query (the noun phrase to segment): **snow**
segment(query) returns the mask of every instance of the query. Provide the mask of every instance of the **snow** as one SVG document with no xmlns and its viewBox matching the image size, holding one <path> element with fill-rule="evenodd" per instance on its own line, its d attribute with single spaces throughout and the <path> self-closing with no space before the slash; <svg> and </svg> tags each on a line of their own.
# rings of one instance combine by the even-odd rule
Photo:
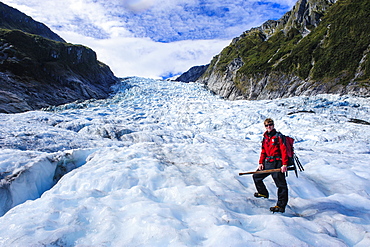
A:
<svg viewBox="0 0 370 247">
<path fill-rule="evenodd" d="M 369 99 L 335 95 L 324 95 L 260 101 L 226 101 L 210 93 L 199 84 L 162 81 L 134 77 L 126 79 L 121 85 L 117 85 L 117 93 L 109 99 L 70 104 L 45 110 L 16 114 L 0 114 L 0 180 L 0 214 L 0 246 L 256 246 L 370 246 L 370 175 L 369 171 L 370 149 L 370 125 L 355 123 L 355 119 L 369 122 L 370 103 Z M 255 190 L 251 176 L 238 176 L 238 173 L 256 169 L 264 130 L 263 119 L 272 116 L 279 131 L 295 138 L 296 152 L 305 169 L 297 178 L 292 171 L 287 178 L 290 198 L 285 214 L 270 213 L 268 209 L 276 203 L 276 188 L 269 176 L 265 181 L 270 193 L 270 199 L 253 198 Z"/>
</svg>

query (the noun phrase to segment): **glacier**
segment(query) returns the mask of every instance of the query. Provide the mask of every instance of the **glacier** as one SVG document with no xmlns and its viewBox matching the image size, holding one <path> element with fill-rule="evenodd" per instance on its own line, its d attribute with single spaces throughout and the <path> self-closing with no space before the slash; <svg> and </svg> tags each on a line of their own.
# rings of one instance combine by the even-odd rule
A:
<svg viewBox="0 0 370 247">
<path fill-rule="evenodd" d="M 282 99 L 253 101 L 227 101 L 210 92 L 200 84 L 186 83 L 132 77 L 123 79 L 121 84 L 116 85 L 115 92 L 109 99 L 80 102 L 17 114 L 0 114 L 0 216 L 0 246 L 235 246 L 370 246 L 370 116 L 370 102 L 368 98 L 334 95 L 303 96 Z M 255 190 L 251 176 L 238 176 L 239 172 L 256 170 L 264 128 L 263 120 L 268 117 L 274 118 L 277 130 L 296 139 L 295 150 L 305 169 L 297 178 L 292 171 L 287 178 L 290 198 L 285 214 L 271 214 L 268 209 L 276 203 L 276 188 L 270 177 L 265 180 L 271 195 L 270 199 L 253 198 Z"/>
</svg>

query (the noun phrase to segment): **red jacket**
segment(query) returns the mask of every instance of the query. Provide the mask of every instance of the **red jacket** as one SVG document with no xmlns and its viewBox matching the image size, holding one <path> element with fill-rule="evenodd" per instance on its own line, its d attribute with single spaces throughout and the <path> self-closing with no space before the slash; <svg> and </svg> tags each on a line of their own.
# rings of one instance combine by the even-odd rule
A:
<svg viewBox="0 0 370 247">
<path fill-rule="evenodd" d="M 267 130 L 264 134 L 264 137 L 262 143 L 262 148 L 260 157 L 259 164 L 263 164 L 267 157 L 268 162 L 270 160 L 275 160 L 277 159 L 282 161 L 282 165 L 288 165 L 288 157 L 286 147 L 283 142 L 281 136 L 274 134 L 274 135 L 270 137 L 267 134 Z"/>
</svg>

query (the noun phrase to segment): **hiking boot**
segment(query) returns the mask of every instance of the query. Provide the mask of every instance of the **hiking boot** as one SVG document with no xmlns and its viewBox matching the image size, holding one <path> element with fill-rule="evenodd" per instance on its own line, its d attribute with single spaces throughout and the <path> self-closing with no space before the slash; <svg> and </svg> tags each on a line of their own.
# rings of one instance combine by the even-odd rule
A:
<svg viewBox="0 0 370 247">
<path fill-rule="evenodd" d="M 284 208 L 277 206 L 273 206 L 275 207 L 270 207 L 270 211 L 274 213 L 277 212 L 284 213 L 285 212 L 285 208 Z"/>
<path fill-rule="evenodd" d="M 255 194 L 254 192 L 254 197 L 259 198 L 263 197 L 264 198 L 268 198 L 269 196 L 268 195 L 264 195 L 257 192 Z"/>
</svg>

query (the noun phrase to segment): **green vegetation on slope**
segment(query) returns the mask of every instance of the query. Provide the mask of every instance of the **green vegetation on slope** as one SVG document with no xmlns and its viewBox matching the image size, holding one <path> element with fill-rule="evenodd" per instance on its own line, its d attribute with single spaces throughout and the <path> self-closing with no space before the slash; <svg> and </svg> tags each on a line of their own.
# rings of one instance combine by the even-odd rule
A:
<svg viewBox="0 0 370 247">
<path fill-rule="evenodd" d="M 347 0 L 339 0 L 328 12 L 319 26 L 310 34 L 306 37 L 293 49 L 291 54 L 277 67 L 288 73 L 297 71 L 300 78 L 306 78 L 310 75 L 313 80 L 332 80 L 336 78 L 343 84 L 347 84 L 354 76 L 365 51 L 369 48 L 370 42 L 370 0 L 359 1 Z M 366 62 L 366 73 L 362 76 L 362 80 L 369 80 L 369 58 Z M 300 65 L 299 69 L 293 65 Z"/>
<path fill-rule="evenodd" d="M 303 28 L 300 23 L 288 23 L 280 30 L 275 30 L 275 34 L 267 39 L 262 30 L 257 28 L 246 33 L 231 44 L 212 60 L 210 67 L 220 72 L 225 72 L 228 65 L 236 58 L 241 58 L 244 64 L 239 70 L 234 82 L 242 91 L 246 84 L 241 78 L 249 78 L 255 75 L 264 75 L 274 72 L 299 76 L 302 80 L 309 79 L 324 83 L 331 81 L 341 84 L 346 85 L 354 78 L 364 86 L 369 85 L 370 71 L 370 58 L 363 59 L 365 54 L 370 54 L 370 0 L 339 0 L 327 10 L 320 24 L 315 29 L 311 24 L 309 28 L 312 32 L 306 36 L 301 35 Z M 362 73 L 360 76 L 355 76 L 360 65 Z M 316 11 L 320 11 L 316 4 Z M 212 72 L 207 70 L 208 75 Z"/>
<path fill-rule="evenodd" d="M 0 29 L 0 45 L 3 46 L 7 45 L 9 48 L 5 50 L 0 50 L 0 55 L 9 57 L 3 61 L 0 71 L 11 71 L 20 76 L 34 76 L 42 78 L 46 70 L 53 67 L 53 73 L 58 73 L 58 71 L 65 71 L 65 69 L 69 69 L 81 72 L 87 74 L 97 63 L 95 52 L 84 46 L 50 40 L 40 36 L 27 33 L 17 30 Z"/>
</svg>

